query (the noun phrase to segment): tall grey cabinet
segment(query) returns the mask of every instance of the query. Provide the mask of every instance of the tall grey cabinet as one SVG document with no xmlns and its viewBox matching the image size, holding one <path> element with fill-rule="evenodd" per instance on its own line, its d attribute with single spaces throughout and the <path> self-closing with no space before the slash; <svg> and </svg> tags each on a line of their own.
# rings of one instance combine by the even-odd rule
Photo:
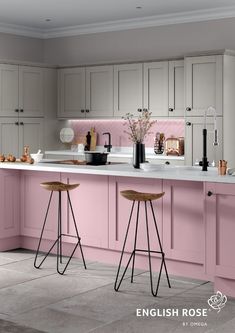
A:
<svg viewBox="0 0 235 333">
<path fill-rule="evenodd" d="M 219 136 L 219 146 L 213 146 L 213 135 L 214 123 L 213 116 L 209 113 L 207 118 L 208 136 L 208 156 L 210 161 L 217 163 L 219 159 L 223 159 L 227 160 L 230 167 L 235 167 L 235 157 L 233 144 L 235 141 L 235 130 L 234 132 L 235 116 L 234 108 L 235 102 L 235 52 L 224 52 L 224 54 L 192 57 L 186 57 L 185 62 L 185 146 L 185 164 L 194 164 L 196 160 L 201 159 L 202 155 L 202 131 L 204 120 L 205 111 L 210 105 L 216 109 L 217 117 L 217 125 Z"/>
<path fill-rule="evenodd" d="M 202 138 L 202 130 L 204 126 L 205 118 L 205 113 L 209 106 L 211 106 L 216 109 L 217 119 L 217 124 L 219 136 L 219 146 L 213 146 L 214 124 L 213 115 L 208 114 L 207 119 L 208 138 L 207 143 L 208 152 L 207 153 L 209 162 L 216 162 L 223 157 L 223 103 L 223 55 L 209 55 L 211 56 L 186 57 L 185 62 L 185 163 L 188 165 L 193 165 L 202 159 L 202 150 L 203 145 Z"/>
<path fill-rule="evenodd" d="M 44 76 L 47 69 L 38 67 L 7 64 L 0 64 L 0 153 L 5 154 L 11 153 L 18 157 L 23 153 L 23 145 L 29 145 L 31 149 L 31 152 L 35 152 L 39 149 L 43 149 L 44 143 L 44 120 L 45 98 L 44 90 L 48 88 L 46 80 L 44 80 Z"/>
</svg>

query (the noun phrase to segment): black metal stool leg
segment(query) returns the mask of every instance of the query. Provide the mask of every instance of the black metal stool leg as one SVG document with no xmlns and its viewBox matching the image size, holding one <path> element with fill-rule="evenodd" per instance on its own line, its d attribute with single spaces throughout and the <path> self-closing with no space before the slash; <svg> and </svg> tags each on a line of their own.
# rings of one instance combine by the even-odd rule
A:
<svg viewBox="0 0 235 333">
<path fill-rule="evenodd" d="M 168 273 L 166 266 L 165 259 L 165 252 L 164 254 L 161 242 L 159 233 L 157 225 L 155 216 L 153 208 L 152 201 L 150 201 L 150 204 L 153 217 L 156 231 L 158 239 L 160 250 L 162 254 L 162 262 L 161 267 L 162 269 L 162 265 L 163 263 L 164 267 L 168 283 L 169 288 L 171 288 L 171 286 L 169 278 Z"/>
<path fill-rule="evenodd" d="M 130 223 L 132 218 L 133 211 L 135 203 L 135 201 L 134 200 L 132 206 L 129 220 L 125 237 L 122 250 L 120 259 L 118 268 L 115 282 L 114 286 L 114 290 L 117 291 L 118 291 L 122 282 L 129 265 L 131 260 L 133 256 L 133 251 L 130 257 L 119 282 L 118 284 L 118 280 L 122 261 L 124 253 L 126 243 L 128 234 L 129 232 Z"/>
<path fill-rule="evenodd" d="M 72 214 L 73 219 L 76 232 L 77 238 L 78 238 L 78 242 L 76 248 L 79 244 L 80 249 L 83 262 L 84 268 L 87 269 L 85 261 L 83 252 L 82 248 L 80 235 L 79 235 L 77 226 L 74 213 L 71 202 L 70 196 L 68 191 L 67 190 L 67 194 L 70 207 Z M 75 249 L 73 253 L 72 252 L 72 257 L 74 253 L 76 249 Z"/>
<path fill-rule="evenodd" d="M 153 288 L 152 267 L 151 264 L 151 256 L 149 233 L 148 221 L 147 208 L 147 204 L 145 200 L 144 205 L 145 203 L 145 209 L 146 225 L 146 232 L 147 238 L 148 254 L 149 263 L 150 279 L 151 291 L 153 296 L 156 296 L 157 293 L 157 291 L 155 295 Z"/>
<path fill-rule="evenodd" d="M 40 236 L 38 246 L 36 252 L 34 263 L 34 267 L 38 269 L 40 268 L 42 264 L 45 260 L 46 258 L 49 254 L 55 245 L 57 241 L 57 240 L 55 241 L 47 253 L 44 257 L 42 261 L 41 261 L 39 265 L 37 265 L 37 260 L 41 244 L 42 238 L 44 232 L 45 226 L 47 219 L 48 214 L 51 202 L 53 193 L 53 191 L 51 191 L 51 192 L 48 204 L 44 221 Z"/>
<path fill-rule="evenodd" d="M 137 240 L 138 228 L 139 216 L 139 212 L 140 202 L 138 201 L 137 211 L 136 224 L 135 234 L 134 245 L 133 255 L 132 270 L 131 279 L 131 283 L 133 283 L 134 270 L 135 260 L 136 244 Z"/>
<path fill-rule="evenodd" d="M 62 275 L 63 275 L 64 272 L 60 272 L 59 267 L 60 267 L 60 263 L 62 263 L 62 227 L 61 204 L 61 191 L 59 191 L 58 194 L 59 194 L 58 209 L 58 220 L 57 237 L 57 272 Z"/>
<path fill-rule="evenodd" d="M 63 254 L 62 247 L 62 221 L 61 206 L 61 191 L 59 191 L 59 213 L 58 222 L 59 232 L 59 236 L 60 252 L 60 262 L 62 265 L 62 252 Z"/>
</svg>

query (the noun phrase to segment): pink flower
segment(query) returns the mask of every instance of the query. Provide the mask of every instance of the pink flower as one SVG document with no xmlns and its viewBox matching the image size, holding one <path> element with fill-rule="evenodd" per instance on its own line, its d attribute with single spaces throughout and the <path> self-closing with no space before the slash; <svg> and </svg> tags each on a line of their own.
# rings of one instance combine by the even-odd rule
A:
<svg viewBox="0 0 235 333">
<path fill-rule="evenodd" d="M 156 121 L 157 120 L 151 121 L 150 118 L 151 114 L 152 113 L 147 110 L 143 110 L 137 119 L 135 119 L 133 114 L 128 113 L 123 117 L 127 122 L 123 124 L 128 128 L 128 130 L 124 130 L 124 133 L 126 133 L 131 141 L 133 141 L 133 143 L 143 143 L 146 136 L 146 135 L 151 134 L 150 129 L 152 126 Z"/>
</svg>

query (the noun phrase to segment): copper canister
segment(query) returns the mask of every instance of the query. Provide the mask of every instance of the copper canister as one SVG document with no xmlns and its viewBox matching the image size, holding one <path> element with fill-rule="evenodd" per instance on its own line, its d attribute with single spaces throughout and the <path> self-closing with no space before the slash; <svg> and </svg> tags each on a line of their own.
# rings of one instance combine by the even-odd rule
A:
<svg viewBox="0 0 235 333">
<path fill-rule="evenodd" d="M 221 175 L 226 175 L 227 169 L 227 161 L 223 160 L 219 160 L 218 169 L 218 174 Z"/>
<path fill-rule="evenodd" d="M 165 151 L 166 155 L 175 155 L 177 156 L 184 155 L 184 138 L 182 137 L 177 138 L 171 137 L 165 140 Z"/>
</svg>

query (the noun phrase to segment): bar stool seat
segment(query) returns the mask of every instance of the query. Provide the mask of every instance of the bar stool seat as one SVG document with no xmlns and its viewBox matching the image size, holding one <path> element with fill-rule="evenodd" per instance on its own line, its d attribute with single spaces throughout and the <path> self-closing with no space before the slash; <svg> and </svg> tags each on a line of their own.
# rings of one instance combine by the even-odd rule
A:
<svg viewBox="0 0 235 333">
<path fill-rule="evenodd" d="M 45 189 L 51 191 L 69 191 L 74 189 L 78 187 L 81 184 L 66 184 L 61 182 L 57 182 L 53 181 L 54 182 L 43 182 L 39 185 L 41 186 Z"/>
<path fill-rule="evenodd" d="M 51 252 L 55 245 L 57 244 L 57 272 L 62 275 L 63 275 L 67 268 L 78 246 L 80 247 L 81 254 L 85 270 L 86 269 L 86 265 L 81 244 L 81 239 L 79 235 L 74 213 L 69 193 L 69 191 L 77 188 L 81 184 L 67 184 L 57 181 L 51 182 L 43 182 L 39 185 L 51 192 L 44 221 L 40 236 L 35 258 L 34 263 L 34 268 L 40 268 L 43 263 L 48 256 Z M 57 237 L 49 250 L 44 256 L 40 263 L 37 264 L 38 255 L 39 253 L 43 235 L 45 227 L 50 206 L 52 198 L 54 192 L 58 192 L 58 199 L 59 197 L 58 206 L 58 218 Z M 62 215 L 61 196 L 61 192 L 67 192 L 68 205 L 71 211 L 73 219 L 76 234 L 75 236 L 62 233 Z M 60 268 L 60 264 L 62 264 L 62 236 L 77 238 L 77 242 L 75 245 L 73 250 L 67 261 L 62 271 Z"/>
<path fill-rule="evenodd" d="M 120 194 L 125 198 L 131 201 L 151 201 L 159 199 L 164 195 L 164 191 L 163 193 L 147 193 L 139 192 L 132 190 L 123 190 L 125 191 L 120 191 Z"/>
<path fill-rule="evenodd" d="M 148 255 L 150 278 L 151 292 L 154 297 L 157 296 L 159 287 L 162 270 L 163 266 L 165 271 L 168 283 L 169 289 L 171 287 L 167 270 L 165 260 L 165 254 L 163 250 L 155 216 L 152 201 L 157 200 L 163 197 L 165 193 L 164 192 L 158 193 L 149 193 L 139 192 L 132 190 L 124 190 L 119 193 L 126 199 L 132 201 L 132 206 L 128 224 L 122 250 L 118 268 L 115 282 L 114 287 L 115 291 L 118 291 L 120 287 L 125 275 L 131 261 L 132 259 L 132 264 L 131 283 L 133 283 L 135 260 L 136 251 L 142 253 L 147 251 Z M 125 267 L 120 279 L 119 278 L 120 271 L 126 243 L 132 218 L 134 207 L 137 201 L 137 211 L 135 228 L 134 243 L 133 250 Z M 145 213 L 146 230 L 147 238 L 147 249 L 139 249 L 136 247 L 137 243 L 138 226 L 139 222 L 139 217 L 140 203 L 142 202 L 144 203 Z M 148 216 L 147 211 L 147 203 L 149 203 L 151 210 L 155 229 L 160 251 L 155 251 L 150 249 L 149 226 Z M 156 253 L 161 255 L 161 263 L 158 278 L 156 289 L 154 289 L 153 284 L 152 268 L 151 257 L 151 253 Z"/>
</svg>

